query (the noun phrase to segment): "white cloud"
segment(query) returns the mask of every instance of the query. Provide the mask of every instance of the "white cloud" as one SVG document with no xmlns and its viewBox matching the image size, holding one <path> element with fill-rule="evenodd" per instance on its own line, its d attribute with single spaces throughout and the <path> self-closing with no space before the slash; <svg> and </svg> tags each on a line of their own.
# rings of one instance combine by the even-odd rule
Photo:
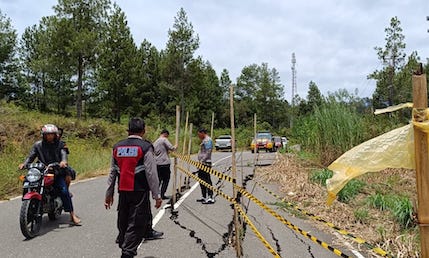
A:
<svg viewBox="0 0 429 258">
<path fill-rule="evenodd" d="M 314 80 L 323 94 L 343 88 L 353 92 L 358 87 L 360 96 L 371 96 L 376 83 L 366 80 L 367 75 L 381 67 L 373 47 L 384 46 L 385 28 L 389 26 L 390 20 L 395 15 L 401 22 L 407 46 L 406 54 L 416 50 L 424 62 L 429 56 L 429 33 L 426 32 L 429 27 L 426 17 L 429 13 L 429 0 L 411 0 L 397 1 L 385 0 L 375 1 L 371 0 L 349 1 L 334 0 L 314 1 L 286 1 L 266 0 L 232 1 L 228 0 L 210 1 L 166 1 L 158 2 L 146 0 L 117 0 L 118 4 L 126 13 L 132 33 L 137 45 L 146 39 L 160 49 L 164 48 L 168 38 L 168 31 L 172 26 L 178 10 L 183 7 L 200 38 L 201 43 L 197 54 L 210 61 L 219 74 L 223 68 L 229 69 L 232 81 L 238 77 L 242 68 L 247 65 L 265 62 L 279 71 L 282 82 L 285 86 L 286 97 L 290 101 L 291 83 L 291 54 L 295 52 L 297 60 L 297 72 L 298 92 L 303 98 L 307 94 L 309 82 Z M 11 21 L 21 34 L 25 27 L 38 23 L 41 17 L 53 14 L 52 7 L 57 2 L 53 0 L 36 1 L 32 0 L 0 0 L 1 11 L 13 20 Z"/>
</svg>

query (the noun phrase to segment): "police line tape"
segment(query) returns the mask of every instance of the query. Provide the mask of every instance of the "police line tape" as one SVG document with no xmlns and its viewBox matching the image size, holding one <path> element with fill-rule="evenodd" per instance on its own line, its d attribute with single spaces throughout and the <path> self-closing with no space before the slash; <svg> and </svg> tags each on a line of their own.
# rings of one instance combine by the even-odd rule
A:
<svg viewBox="0 0 429 258">
<path fill-rule="evenodd" d="M 223 180 L 230 182 L 234 184 L 236 183 L 236 179 L 233 178 L 221 172 L 215 170 L 199 162 L 195 161 L 190 158 L 190 156 L 183 155 L 175 152 L 172 152 L 171 154 L 176 157 L 191 164 L 192 165 L 198 168 Z"/>
<path fill-rule="evenodd" d="M 179 166 L 177 166 L 178 169 L 201 184 L 214 191 L 219 195 L 221 196 L 230 202 L 234 204 L 238 211 L 242 216 L 255 234 L 274 257 L 281 257 L 268 242 L 257 229 L 247 216 L 241 207 L 236 201 L 235 199 L 229 196 L 211 185 L 204 181 L 199 178 L 195 175 L 183 168 Z M 235 233 L 238 234 L 238 232 Z"/>
<path fill-rule="evenodd" d="M 343 235 L 347 236 L 351 238 L 356 242 L 365 246 L 369 249 L 378 254 L 384 257 L 389 257 L 391 258 L 395 256 L 393 256 L 387 252 L 380 248 L 375 246 L 375 245 L 369 243 L 365 240 L 359 237 L 354 236 L 354 235 L 347 231 L 336 226 L 332 223 L 325 220 L 311 213 L 306 211 L 291 203 L 292 202 L 285 201 L 285 198 L 282 198 L 278 195 L 267 188 L 259 182 L 255 180 L 253 181 L 264 190 L 276 198 L 290 207 L 309 217 L 326 225 L 335 230 L 339 233 Z"/>
<path fill-rule="evenodd" d="M 247 198 L 252 201 L 268 213 L 291 229 L 297 232 L 328 250 L 334 253 L 339 256 L 344 257 L 350 257 L 342 252 L 342 251 L 331 246 L 325 242 L 318 239 L 307 232 L 294 225 L 272 209 L 266 205 L 254 196 L 248 192 L 243 188 L 231 180 L 230 181 L 233 185 L 241 194 Z M 184 160 L 185 161 L 192 161 L 191 165 L 198 164 L 199 168 L 206 168 L 202 170 L 213 175 L 218 176 L 217 174 L 224 174 L 213 169 L 203 165 L 204 164 L 191 160 L 190 160 L 189 156 L 186 156 L 176 153 L 172 153 L 172 155 Z M 219 191 L 214 187 L 210 187 L 211 189 L 216 189 L 216 191 L 219 194 L 225 198 L 225 194 Z M 194 174 L 193 176 L 194 179 L 197 178 Z M 208 184 L 204 184 L 202 185 L 209 186 Z M 212 171 L 217 172 L 212 174 Z M 186 160 L 182 158 L 186 157 Z M 231 177 L 227 176 L 227 177 L 232 179 Z M 226 199 L 230 201 L 227 197 Z"/>
</svg>

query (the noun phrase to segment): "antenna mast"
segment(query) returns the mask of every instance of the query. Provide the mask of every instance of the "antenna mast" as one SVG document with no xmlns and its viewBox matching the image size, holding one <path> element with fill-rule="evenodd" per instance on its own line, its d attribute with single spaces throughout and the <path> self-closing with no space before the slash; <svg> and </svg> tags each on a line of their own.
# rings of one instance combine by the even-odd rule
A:
<svg viewBox="0 0 429 258">
<path fill-rule="evenodd" d="M 296 62 L 295 53 L 292 53 L 292 68 L 291 66 L 292 72 L 292 91 L 291 102 L 292 106 L 295 106 L 295 96 L 297 93 L 296 73 Z"/>
</svg>

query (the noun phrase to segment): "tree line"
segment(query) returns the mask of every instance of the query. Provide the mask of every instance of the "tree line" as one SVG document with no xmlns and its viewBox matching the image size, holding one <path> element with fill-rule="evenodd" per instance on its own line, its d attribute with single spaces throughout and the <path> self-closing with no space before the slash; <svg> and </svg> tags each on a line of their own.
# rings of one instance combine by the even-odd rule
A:
<svg viewBox="0 0 429 258">
<path fill-rule="evenodd" d="M 404 51 L 405 45 L 399 21 L 395 16 L 386 30 L 386 46 L 375 48 L 383 69 L 375 71 L 367 77 L 376 81 L 376 90 L 371 98 L 360 99 L 356 93 L 350 93 L 342 89 L 323 97 L 314 81 L 310 81 L 307 97 L 294 96 L 293 107 L 284 98 L 284 89 L 278 71 L 265 63 L 248 65 L 242 68 L 241 73 L 234 83 L 231 79 L 227 69 L 223 69 L 219 76 L 208 60 L 195 54 L 201 42 L 183 7 L 178 12 L 169 31 L 165 49 L 158 49 L 146 39 L 138 46 L 132 36 L 125 14 L 117 4 L 107 0 L 59 0 L 54 7 L 54 15 L 43 17 L 38 23 L 26 28 L 19 39 L 9 17 L 0 12 L 0 98 L 43 112 L 51 112 L 79 118 L 90 117 L 99 117 L 120 123 L 121 117 L 134 115 L 156 118 L 161 122 L 171 122 L 175 114 L 175 105 L 181 105 L 182 115 L 188 111 L 194 125 L 210 124 L 212 111 L 215 115 L 217 127 L 229 127 L 229 86 L 233 83 L 235 87 L 235 107 L 236 119 L 240 125 L 252 125 L 254 112 L 258 115 L 258 120 L 271 129 L 288 128 L 291 120 L 308 115 L 316 108 L 329 100 L 355 106 L 359 112 L 364 113 L 368 110 L 411 100 L 411 74 L 420 61 L 416 51 L 406 58 Z"/>
<path fill-rule="evenodd" d="M 19 40 L 7 15 L 0 14 L 2 55 L 0 79 L 1 87 L 0 98 L 15 102 L 27 107 L 45 112 L 54 112 L 79 118 L 86 116 L 107 118 L 114 122 L 119 122 L 122 116 L 135 115 L 169 118 L 175 116 L 175 106 L 180 104 L 182 112 L 189 112 L 194 124 L 208 124 L 214 111 L 218 127 L 227 126 L 229 119 L 229 86 L 232 82 L 228 70 L 224 69 L 219 77 L 209 61 L 195 54 L 200 44 L 199 38 L 187 16 L 185 11 L 182 7 L 174 18 L 174 23 L 168 31 L 168 37 L 165 49 L 158 49 L 146 39 L 138 47 L 133 39 L 125 14 L 118 5 L 107 0 L 60 0 L 54 7 L 55 15 L 43 17 L 39 23 L 26 28 Z M 284 115 L 275 109 L 288 103 L 283 99 L 283 89 L 277 70 L 263 63 L 246 66 L 236 85 L 240 118 L 250 124 L 254 112 L 266 115 L 267 122 L 276 127 L 283 126 Z"/>
</svg>

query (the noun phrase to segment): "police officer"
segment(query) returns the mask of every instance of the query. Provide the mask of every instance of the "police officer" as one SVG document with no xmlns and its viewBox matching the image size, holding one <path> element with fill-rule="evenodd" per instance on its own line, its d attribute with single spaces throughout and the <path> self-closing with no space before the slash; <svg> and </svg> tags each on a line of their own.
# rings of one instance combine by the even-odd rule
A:
<svg viewBox="0 0 429 258">
<path fill-rule="evenodd" d="M 113 199 L 116 177 L 119 181 L 118 186 L 119 197 L 118 206 L 118 224 L 119 234 L 117 240 L 119 246 L 122 250 L 122 257 L 125 258 L 137 256 L 137 249 L 150 227 L 152 219 L 149 196 L 152 191 L 152 198 L 156 200 L 155 207 L 158 208 L 162 205 L 162 200 L 159 191 L 159 184 L 155 159 L 153 152 L 153 147 L 151 143 L 141 138 L 145 132 L 145 125 L 143 120 L 138 117 L 130 119 L 128 127 L 128 138 L 121 141 L 114 145 L 112 158 L 111 169 L 108 180 L 108 188 L 106 192 L 105 203 L 105 208 L 109 209 L 113 203 Z"/>
<path fill-rule="evenodd" d="M 171 171 L 170 170 L 171 163 L 169 155 L 168 156 L 169 152 L 177 149 L 177 145 L 172 145 L 168 139 L 169 131 L 165 129 L 163 129 L 158 139 L 153 143 L 154 147 L 156 160 L 157 164 L 158 176 L 160 182 L 161 190 L 161 199 L 169 199 L 169 197 L 165 195 L 169 183 Z"/>
<path fill-rule="evenodd" d="M 198 161 L 210 169 L 212 165 L 211 156 L 213 147 L 213 143 L 212 139 L 208 135 L 206 129 L 200 128 L 197 133 L 200 140 L 201 140 L 200 149 L 198 153 Z M 200 184 L 202 195 L 201 199 L 197 199 L 197 202 L 201 202 L 203 204 L 214 204 L 215 202 L 213 195 L 213 190 L 207 187 L 202 184 Z M 198 177 L 202 180 L 211 186 L 212 186 L 212 182 L 210 174 L 199 168 L 198 173 Z"/>
</svg>

